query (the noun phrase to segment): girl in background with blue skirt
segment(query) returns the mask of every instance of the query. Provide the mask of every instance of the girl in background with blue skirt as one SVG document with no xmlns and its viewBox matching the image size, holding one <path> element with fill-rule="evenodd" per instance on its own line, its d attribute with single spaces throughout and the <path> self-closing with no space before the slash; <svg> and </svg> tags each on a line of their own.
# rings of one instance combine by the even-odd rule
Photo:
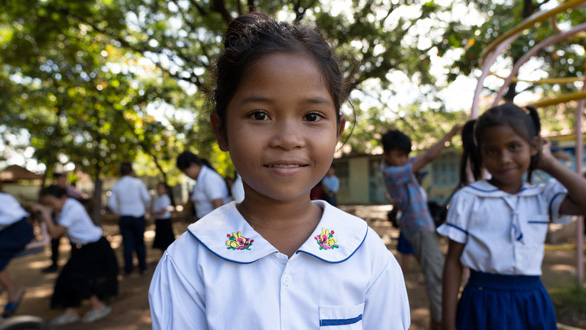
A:
<svg viewBox="0 0 586 330">
<path fill-rule="evenodd" d="M 5 318 L 14 315 L 20 304 L 24 296 L 25 290 L 17 286 L 8 272 L 7 267 L 11 259 L 24 249 L 27 243 L 31 241 L 33 237 L 33 230 L 27 220 L 29 215 L 12 195 L 4 193 L 0 193 L 0 284 L 7 293 L 8 297 L 2 316 Z"/>
<path fill-rule="evenodd" d="M 520 108 L 512 104 L 505 104 L 487 110 L 475 123 L 471 136 L 463 136 L 463 140 L 472 142 L 473 150 L 465 150 L 465 154 L 472 155 L 470 162 L 473 174 L 483 167 L 492 175 L 490 179 L 477 181 L 463 188 L 454 195 L 448 213 L 447 222 L 438 228 L 438 232 L 450 239 L 443 277 L 443 319 L 444 329 L 498 329 L 502 330 L 543 329 L 557 329 L 556 320 L 552 302 L 540 279 L 546 234 L 550 221 L 560 224 L 571 222 L 573 215 L 586 214 L 586 180 L 557 161 L 550 152 L 550 142 L 540 138 L 540 125 L 538 113 L 534 108 Z M 531 175 L 537 168 L 554 177 L 544 184 L 531 184 Z M 471 274 L 458 303 L 458 295 L 463 267 L 470 268 Z"/>
</svg>

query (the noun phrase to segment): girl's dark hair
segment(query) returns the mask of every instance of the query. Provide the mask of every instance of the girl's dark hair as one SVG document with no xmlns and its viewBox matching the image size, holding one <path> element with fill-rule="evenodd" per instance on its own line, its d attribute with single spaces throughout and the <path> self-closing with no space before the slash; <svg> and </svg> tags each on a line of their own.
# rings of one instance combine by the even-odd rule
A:
<svg viewBox="0 0 586 330">
<path fill-rule="evenodd" d="M 177 157 L 176 162 L 176 166 L 182 171 L 184 171 L 192 165 L 190 164 L 195 164 L 200 166 L 204 165 L 215 171 L 215 170 L 211 164 L 207 159 L 199 157 L 193 153 L 189 151 L 184 151 Z"/>
<path fill-rule="evenodd" d="M 66 189 L 58 186 L 54 184 L 52 184 L 40 190 L 40 197 L 48 196 L 52 196 L 60 199 L 67 195 L 67 193 Z"/>
<path fill-rule="evenodd" d="M 468 164 L 475 180 L 477 180 L 481 177 L 481 165 L 475 145 L 474 141 L 474 127 L 476 123 L 476 120 L 470 120 L 463 126 L 461 134 L 463 145 L 463 152 L 460 161 L 460 168 L 458 189 L 472 183 L 468 181 L 467 170 Z"/>
<path fill-rule="evenodd" d="M 300 53 L 309 55 L 321 71 L 334 103 L 337 121 L 339 125 L 341 118 L 340 106 L 346 101 L 352 85 L 344 80 L 334 53 L 317 29 L 276 21 L 265 14 L 258 12 L 253 12 L 232 20 L 228 26 L 224 41 L 224 50 L 219 59 L 216 66 L 216 87 L 214 95 L 215 110 L 221 122 L 221 131 L 225 134 L 226 113 L 228 104 L 237 91 L 242 80 L 248 69 L 266 55 L 278 52 L 285 53 Z"/>
<path fill-rule="evenodd" d="M 482 145 L 482 140 L 485 130 L 492 127 L 505 125 L 509 127 L 518 135 L 524 139 L 531 145 L 534 139 L 540 137 L 540 131 L 541 127 L 538 113 L 536 109 L 532 107 L 521 108 L 511 103 L 506 103 L 489 109 L 483 115 L 479 117 L 474 126 L 472 144 L 469 137 L 465 139 L 464 146 L 464 154 L 468 153 L 469 159 L 474 172 L 475 179 L 479 179 L 482 166 L 482 161 L 479 151 Z M 527 175 L 527 181 L 531 182 L 532 173 L 536 168 L 539 161 L 540 149 L 538 148 L 537 154 L 531 157 L 530 165 Z M 462 163 L 466 161 L 463 154 Z M 460 176 L 462 179 L 462 166 Z M 475 149 L 470 150 L 471 146 Z"/>
</svg>

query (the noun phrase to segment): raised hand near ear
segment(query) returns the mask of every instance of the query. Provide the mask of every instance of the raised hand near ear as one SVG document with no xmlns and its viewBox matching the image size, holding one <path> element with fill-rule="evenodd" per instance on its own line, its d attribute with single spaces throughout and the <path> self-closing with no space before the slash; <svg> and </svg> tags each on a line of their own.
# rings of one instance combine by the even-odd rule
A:
<svg viewBox="0 0 586 330">
<path fill-rule="evenodd" d="M 551 151 L 551 142 L 546 138 L 541 138 L 539 141 L 537 146 L 540 150 L 540 154 L 539 161 L 537 165 L 537 169 L 538 169 L 548 172 L 551 167 L 558 160 L 554 156 Z"/>
</svg>

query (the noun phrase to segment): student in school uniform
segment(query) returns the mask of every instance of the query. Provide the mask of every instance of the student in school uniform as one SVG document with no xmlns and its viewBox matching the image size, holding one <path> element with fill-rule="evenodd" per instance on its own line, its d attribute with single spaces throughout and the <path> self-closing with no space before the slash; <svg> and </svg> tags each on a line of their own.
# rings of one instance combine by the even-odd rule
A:
<svg viewBox="0 0 586 330">
<path fill-rule="evenodd" d="M 157 185 L 157 193 L 158 195 L 155 199 L 151 213 L 155 218 L 155 238 L 153 242 L 153 248 L 159 249 L 165 251 L 167 248 L 175 239 L 169 207 L 171 204 L 171 200 L 168 193 L 169 189 L 166 183 L 160 181 Z"/>
<path fill-rule="evenodd" d="M 85 206 L 86 204 L 90 202 L 90 197 L 86 194 L 80 191 L 73 185 L 68 182 L 67 178 L 67 174 L 63 172 L 54 172 L 53 176 L 56 185 L 65 188 L 68 196 L 77 200 Z M 58 237 L 51 240 L 51 264 L 45 268 L 41 270 L 44 273 L 53 273 L 57 272 L 59 267 L 58 263 L 59 259 L 59 248 L 61 240 L 61 237 Z"/>
<path fill-rule="evenodd" d="M 226 48 L 219 61 L 216 94 L 216 110 L 212 115 L 212 123 L 220 149 L 229 152 L 233 163 L 242 178 L 245 193 L 243 202 L 223 205 L 196 222 L 166 250 L 154 274 L 149 291 L 153 329 L 183 329 L 216 330 L 242 327 L 258 330 L 293 329 L 364 329 L 407 330 L 410 323 L 409 307 L 405 286 L 399 265 L 375 231 L 368 227 L 365 221 L 342 211 L 324 201 L 310 201 L 310 191 L 325 175 L 332 162 L 336 146 L 346 124 L 340 110 L 348 91 L 332 51 L 316 29 L 276 21 L 261 13 L 254 12 L 231 21 L 226 36 Z"/>
<path fill-rule="evenodd" d="M 6 292 L 8 296 L 7 302 L 1 317 L 10 317 L 16 312 L 25 294 L 25 290 L 16 285 L 8 272 L 7 266 L 12 258 L 18 253 L 24 249 L 26 245 L 33 237 L 33 229 L 27 221 L 29 214 L 23 209 L 18 201 L 12 195 L 0 192 L 0 284 Z"/>
<path fill-rule="evenodd" d="M 123 241 L 123 249 L 125 274 L 128 275 L 132 273 L 134 269 L 133 260 L 133 251 L 135 251 L 138 259 L 139 269 L 142 274 L 146 274 L 147 270 L 146 259 L 146 249 L 144 241 L 145 221 L 145 212 L 150 204 L 151 198 L 146 188 L 140 179 L 133 177 L 134 172 L 130 162 L 123 162 L 120 166 L 121 179 L 115 183 L 111 190 L 111 195 L 108 201 L 108 205 L 115 213 L 120 215 L 119 222 L 120 231 Z"/>
<path fill-rule="evenodd" d="M 189 151 L 185 151 L 177 157 L 176 164 L 179 169 L 187 176 L 196 181 L 196 184 L 190 197 L 195 206 L 197 219 L 200 219 L 215 209 L 229 202 L 230 200 L 228 188 L 222 176 L 215 171 L 212 166 L 207 160 L 196 155 Z"/>
<path fill-rule="evenodd" d="M 572 220 L 572 215 L 586 215 L 586 180 L 559 162 L 551 153 L 551 143 L 540 136 L 541 123 L 536 109 L 528 106 L 521 108 L 509 102 L 486 110 L 478 119 L 471 122 L 472 129 L 464 131 L 463 140 L 473 143 L 465 143 L 462 164 L 468 163 L 476 181 L 455 193 L 450 203 L 446 222 L 436 230 L 450 239 L 444 268 L 443 285 L 443 328 L 447 330 L 460 329 L 488 330 L 493 329 L 511 330 L 524 329 L 557 329 L 556 316 L 553 304 L 541 280 L 544 245 L 549 223 L 566 224 Z M 552 176 L 546 183 L 532 184 L 531 179 L 535 170 L 541 170 Z M 464 267 L 470 269 L 470 276 L 463 291 L 459 291 Z M 482 168 L 490 173 L 490 179 L 480 179 Z M 466 166 L 461 166 L 461 178 L 465 176 Z"/>
<path fill-rule="evenodd" d="M 118 289 L 117 277 L 118 273 L 118 264 L 114 252 L 109 243 L 103 235 L 102 229 L 94 224 L 81 203 L 74 199 L 68 197 L 65 189 L 55 185 L 51 185 L 43 189 L 40 193 L 42 205 L 34 205 L 32 210 L 41 212 L 51 238 L 66 234 L 72 245 L 71 257 L 61 271 L 56 281 L 51 301 L 51 309 L 65 309 L 64 313 L 51 321 L 52 325 L 58 326 L 76 322 L 80 319 L 78 311 L 83 300 L 89 300 L 91 308 L 81 320 L 84 324 L 94 322 L 106 316 L 111 312 L 111 308 L 105 304 L 109 298 L 117 295 Z"/>
</svg>

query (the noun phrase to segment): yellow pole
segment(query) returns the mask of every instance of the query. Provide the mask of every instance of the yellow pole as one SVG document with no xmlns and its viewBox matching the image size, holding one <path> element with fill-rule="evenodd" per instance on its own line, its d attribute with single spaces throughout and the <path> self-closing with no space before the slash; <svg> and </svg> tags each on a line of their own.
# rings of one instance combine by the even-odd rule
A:
<svg viewBox="0 0 586 330">
<path fill-rule="evenodd" d="M 581 4 L 586 3 L 586 0 L 573 0 L 565 2 L 561 5 L 550 10 L 545 12 L 541 12 L 531 16 L 521 23 L 514 28 L 508 31 L 501 35 L 487 46 L 481 57 L 481 63 L 484 63 L 486 56 L 493 51 L 493 47 L 494 48 L 508 38 L 517 33 L 519 33 L 535 24 L 555 15 L 568 9 L 573 8 Z"/>
<path fill-rule="evenodd" d="M 534 106 L 535 107 L 544 107 L 561 103 L 563 103 L 575 100 L 586 99 L 586 90 L 582 90 L 584 91 L 577 92 L 575 93 L 567 94 L 554 98 L 530 103 L 530 105 Z M 578 118 L 575 119 L 578 120 Z"/>
</svg>

